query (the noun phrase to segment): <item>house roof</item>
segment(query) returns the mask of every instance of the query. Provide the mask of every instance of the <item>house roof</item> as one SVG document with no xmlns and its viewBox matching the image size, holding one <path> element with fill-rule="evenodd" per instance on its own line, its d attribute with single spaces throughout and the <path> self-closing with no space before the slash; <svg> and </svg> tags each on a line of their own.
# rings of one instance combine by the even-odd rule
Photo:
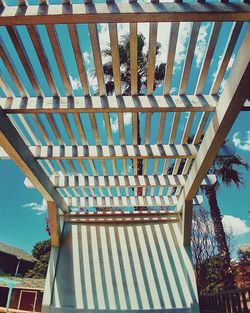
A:
<svg viewBox="0 0 250 313">
<path fill-rule="evenodd" d="M 21 259 L 29 262 L 33 262 L 37 261 L 34 257 L 30 255 L 26 252 L 23 250 L 19 248 L 8 245 L 4 243 L 0 242 L 0 252 L 3 252 L 7 254 L 13 255 Z"/>
<path fill-rule="evenodd" d="M 250 245 L 246 245 L 248 244 L 244 245 L 242 245 L 238 248 L 242 251 L 245 252 L 250 252 Z"/>
<path fill-rule="evenodd" d="M 15 285 L 15 288 L 24 288 L 39 289 L 43 290 L 45 285 L 45 279 L 24 278 L 14 277 L 9 277 L 6 279 L 16 282 L 20 282 L 19 284 Z M 8 286 L 7 282 L 0 282 L 0 286 Z"/>
</svg>

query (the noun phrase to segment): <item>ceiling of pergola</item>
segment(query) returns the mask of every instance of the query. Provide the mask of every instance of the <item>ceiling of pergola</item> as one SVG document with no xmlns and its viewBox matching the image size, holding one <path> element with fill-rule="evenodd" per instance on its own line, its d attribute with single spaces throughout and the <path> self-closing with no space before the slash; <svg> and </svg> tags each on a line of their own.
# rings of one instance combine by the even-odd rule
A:
<svg viewBox="0 0 250 313">
<path fill-rule="evenodd" d="M 242 45 L 249 40 L 249 22 L 250 11 L 247 3 L 185 3 L 135 3 L 94 3 L 87 1 L 83 4 L 77 4 L 66 1 L 62 4 L 48 4 L 44 1 L 27 5 L 26 1 L 20 0 L 19 6 L 7 5 L 0 1 L 0 81 L 1 133 L 3 137 L 1 158 L 11 157 L 21 168 L 27 176 L 25 183 L 28 187 L 36 187 L 48 201 L 54 201 L 66 212 L 68 206 L 91 208 L 165 207 L 181 209 L 186 194 L 189 200 L 195 195 L 201 182 L 205 185 L 215 183 L 215 176 L 205 176 L 208 164 L 200 171 L 200 148 L 203 143 L 203 136 L 223 99 L 228 77 Z M 126 24 L 130 33 L 131 81 L 131 96 L 122 96 L 118 45 L 121 33 L 121 22 Z M 141 23 L 146 23 L 148 56 L 147 83 L 141 96 L 137 88 L 137 36 L 141 28 Z M 106 95 L 100 40 L 102 26 L 106 23 L 107 41 L 111 48 L 115 90 L 114 95 Z M 165 78 L 160 86 L 153 90 L 155 67 L 157 63 L 155 46 L 159 39 L 165 52 Z M 206 22 L 208 26 L 207 43 L 203 48 L 202 62 L 196 62 L 199 37 Z M 191 177 L 195 182 L 186 193 L 185 186 L 192 164 L 197 175 L 197 182 Z M 179 69 L 176 69 L 179 45 L 185 44 Z M 138 175 L 138 159 L 143 159 L 143 175 Z M 213 148 L 213 140 L 208 140 L 204 150 Z M 189 29 L 183 42 L 183 26 Z M 91 74 L 94 69 L 96 73 L 96 87 Z M 208 155 L 203 153 L 206 164 L 211 163 Z M 201 203 L 201 197 L 196 196 L 193 203 Z M 141 140 L 138 145 L 138 120 Z M 218 70 L 214 71 L 214 64 L 218 64 Z M 75 88 L 73 76 L 78 83 Z M 86 55 L 86 46 L 91 48 Z M 243 101 L 247 110 L 248 102 Z M 223 141 L 223 134 L 218 141 Z"/>
</svg>

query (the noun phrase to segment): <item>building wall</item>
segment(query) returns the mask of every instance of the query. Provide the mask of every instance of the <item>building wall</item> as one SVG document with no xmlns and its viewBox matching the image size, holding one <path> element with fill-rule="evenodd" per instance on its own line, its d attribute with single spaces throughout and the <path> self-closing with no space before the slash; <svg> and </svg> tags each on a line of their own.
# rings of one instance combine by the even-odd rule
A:
<svg viewBox="0 0 250 313">
<path fill-rule="evenodd" d="M 4 272 L 9 274 L 13 276 L 15 275 L 16 270 L 18 262 L 19 261 L 16 256 L 5 253 L 0 251 L 0 270 L 1 268 Z M 34 263 L 25 261 L 24 260 L 20 260 L 20 262 L 18 270 L 18 274 L 22 276 L 24 276 L 26 272 L 34 267 Z"/>
<path fill-rule="evenodd" d="M 6 307 L 8 294 L 9 289 L 5 287 L 0 287 L 0 307 Z"/>
<path fill-rule="evenodd" d="M 34 309 L 37 312 L 41 312 L 43 296 L 43 291 L 40 290 L 28 289 L 14 288 L 12 292 L 11 298 L 10 305 L 9 307 L 13 309 L 18 309 L 19 300 L 21 295 L 21 292 L 26 292 L 31 291 L 30 296 L 29 295 L 28 297 L 29 293 L 26 293 L 25 297 L 28 298 L 28 302 L 26 302 L 26 306 L 28 304 L 30 307 L 29 311 L 31 311 L 33 306 L 34 300 L 33 292 L 37 292 L 37 296 L 36 305 Z M 6 287 L 0 287 L 0 307 L 6 307 L 6 303 L 8 294 L 8 288 Z M 21 306 L 19 310 L 23 309 Z"/>
</svg>

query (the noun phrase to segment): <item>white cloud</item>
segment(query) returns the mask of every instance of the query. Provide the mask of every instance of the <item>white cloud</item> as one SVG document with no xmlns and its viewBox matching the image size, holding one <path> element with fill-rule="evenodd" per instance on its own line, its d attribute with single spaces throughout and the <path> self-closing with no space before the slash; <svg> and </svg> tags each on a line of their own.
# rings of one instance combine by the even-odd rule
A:
<svg viewBox="0 0 250 313">
<path fill-rule="evenodd" d="M 73 90 L 77 90 L 81 88 L 81 84 L 79 79 L 77 78 L 75 78 L 70 75 L 69 76 L 70 80 Z"/>
<path fill-rule="evenodd" d="M 111 129 L 113 132 L 117 132 L 119 131 L 119 127 L 118 118 L 116 114 L 114 114 L 110 116 L 110 121 Z M 128 112 L 127 112 L 123 114 L 124 124 L 124 126 L 127 126 L 131 124 L 132 122 L 132 113 Z M 103 120 L 103 124 L 105 128 L 105 123 Z"/>
<path fill-rule="evenodd" d="M 185 23 L 181 23 L 178 36 L 178 41 L 176 50 L 175 63 L 175 68 L 178 67 L 185 58 L 186 56 L 187 42 L 189 38 L 191 29 L 191 23 L 189 22 L 183 22 Z"/>
<path fill-rule="evenodd" d="M 24 208 L 29 208 L 34 211 L 35 211 L 37 215 L 40 215 L 45 213 L 47 209 L 47 207 L 42 204 L 39 204 L 35 202 L 30 202 L 32 203 L 27 203 L 22 206 Z"/>
<path fill-rule="evenodd" d="M 112 117 L 114 116 L 112 116 L 110 120 L 111 128 L 112 131 L 114 132 L 118 132 L 119 129 L 118 120 L 117 116 Z"/>
<path fill-rule="evenodd" d="M 130 123 L 131 125 L 132 119 L 132 113 L 131 112 L 127 112 L 123 114 L 124 122 L 125 126 L 129 125 Z"/>
<path fill-rule="evenodd" d="M 246 151 L 250 151 L 250 131 L 246 131 L 242 132 L 238 132 L 234 133 L 232 140 L 236 148 Z"/>
<path fill-rule="evenodd" d="M 210 29 L 211 23 L 207 23 L 201 26 L 197 40 L 195 52 L 195 57 L 196 67 L 198 67 L 201 63 L 205 55 L 205 53 L 207 48 L 208 40 L 207 38 L 208 32 L 209 27 Z"/>
<path fill-rule="evenodd" d="M 177 88 L 176 87 L 172 87 L 170 91 L 171 96 L 172 95 L 177 94 Z"/>
<path fill-rule="evenodd" d="M 83 58 L 86 63 L 86 64 L 90 64 L 90 54 L 86 51 L 84 52 L 83 53 Z"/>
<path fill-rule="evenodd" d="M 94 78 L 93 74 L 93 70 L 88 70 L 87 72 L 88 82 L 91 87 L 95 90 L 96 89 L 98 85 L 97 81 L 97 77 L 95 76 Z"/>
<path fill-rule="evenodd" d="M 246 234 L 250 232 L 250 228 L 247 224 L 245 220 L 240 219 L 240 218 L 229 215 L 224 215 L 222 219 L 223 225 L 226 232 L 230 234 L 230 233 L 237 236 Z"/>
</svg>

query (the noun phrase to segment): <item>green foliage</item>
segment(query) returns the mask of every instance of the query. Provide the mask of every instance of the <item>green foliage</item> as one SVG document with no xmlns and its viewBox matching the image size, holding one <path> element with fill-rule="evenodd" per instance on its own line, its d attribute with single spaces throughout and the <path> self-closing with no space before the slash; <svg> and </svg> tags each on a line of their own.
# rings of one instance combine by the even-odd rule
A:
<svg viewBox="0 0 250 313">
<path fill-rule="evenodd" d="M 238 260 L 239 264 L 246 265 L 246 266 L 250 266 L 250 251 L 246 251 L 240 250 L 238 252 Z"/>
<path fill-rule="evenodd" d="M 46 241 L 41 241 L 35 244 L 32 251 L 32 255 L 38 260 L 35 265 L 33 269 L 28 271 L 26 275 L 26 277 L 33 278 L 45 278 L 46 276 L 49 261 L 51 248 L 51 244 L 50 240 L 44 240 Z"/>
<path fill-rule="evenodd" d="M 196 267 L 196 272 L 200 273 L 199 274 L 199 281 L 197 282 L 199 286 L 199 294 L 204 295 L 202 294 L 213 293 L 217 293 L 223 290 L 223 280 L 220 273 L 220 263 L 221 261 L 219 256 L 216 256 L 209 258 L 201 264 L 200 265 Z"/>
<path fill-rule="evenodd" d="M 12 276 L 8 273 L 6 273 L 0 266 L 0 278 L 2 276 L 3 277 Z"/>
<path fill-rule="evenodd" d="M 35 244 L 32 250 L 32 256 L 38 260 L 49 252 L 50 254 L 51 246 L 51 242 L 50 240 L 46 240 L 44 241 L 40 241 Z"/>
</svg>

